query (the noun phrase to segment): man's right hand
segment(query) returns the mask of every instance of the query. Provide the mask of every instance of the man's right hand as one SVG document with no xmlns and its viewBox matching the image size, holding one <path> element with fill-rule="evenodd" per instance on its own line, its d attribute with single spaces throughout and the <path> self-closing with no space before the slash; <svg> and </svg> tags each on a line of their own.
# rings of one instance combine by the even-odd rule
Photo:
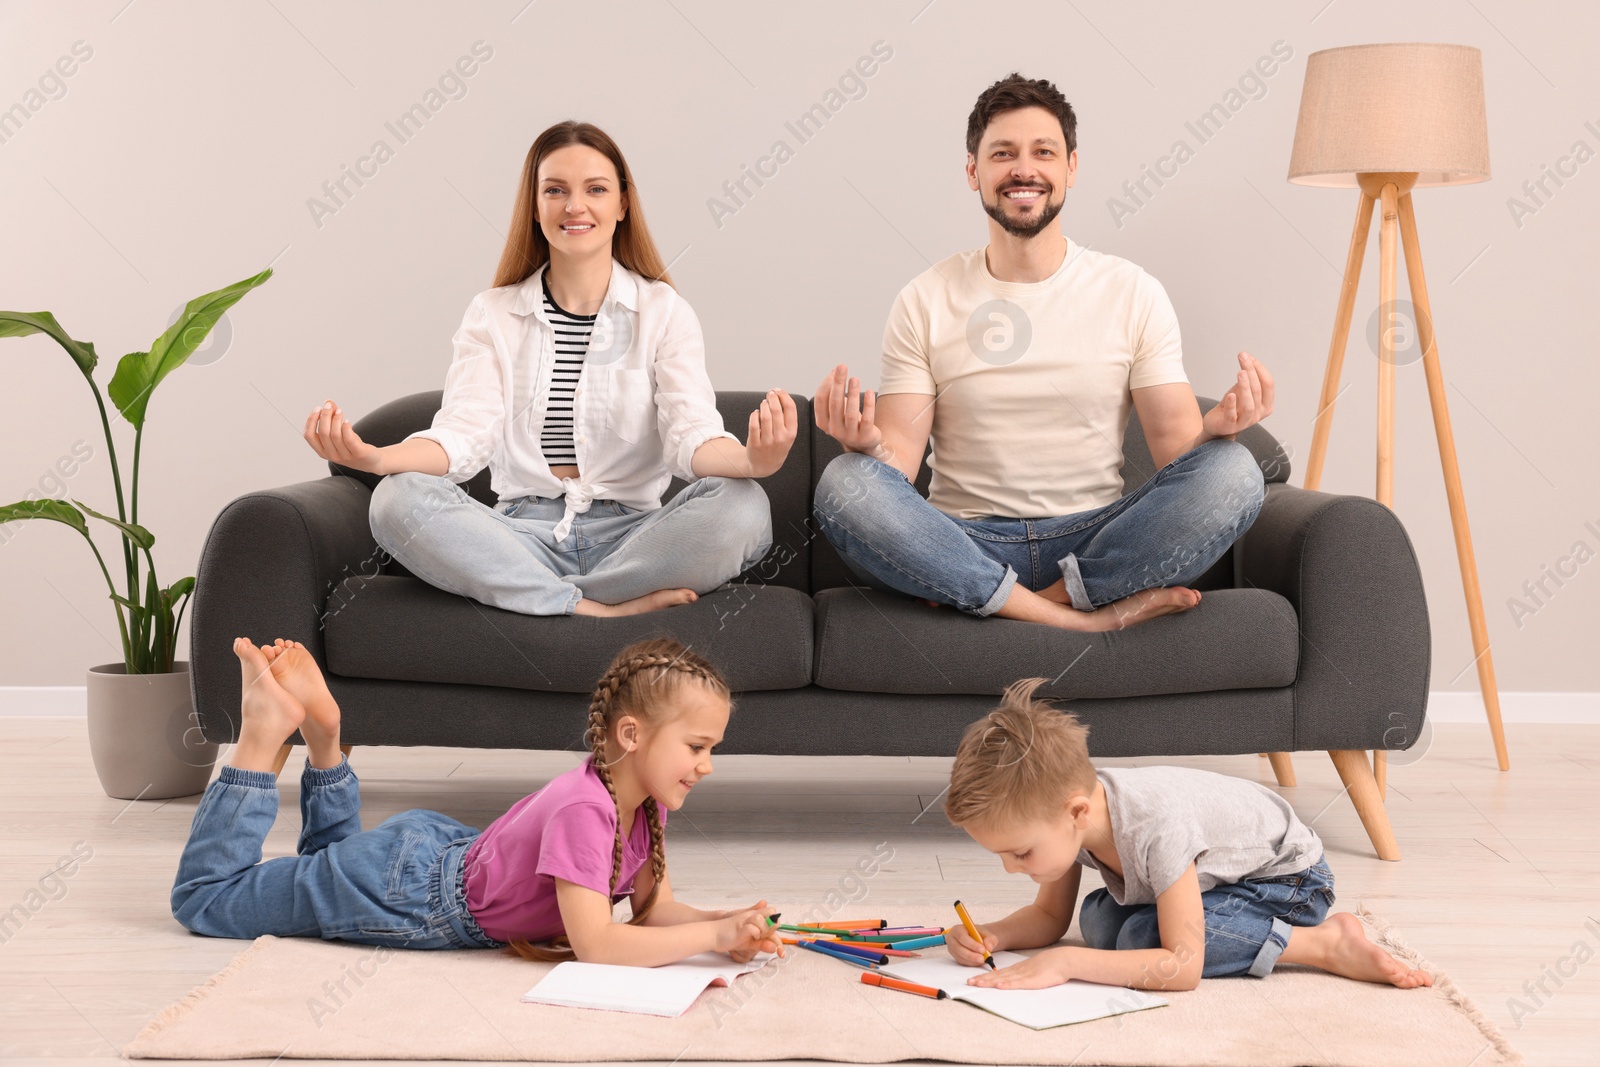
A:
<svg viewBox="0 0 1600 1067">
<path fill-rule="evenodd" d="M 847 365 L 841 363 L 821 382 L 814 404 L 818 427 L 841 444 L 845 450 L 873 455 L 884 441 L 882 431 L 875 423 L 875 390 L 861 391 L 859 379 L 848 375 Z"/>
</svg>

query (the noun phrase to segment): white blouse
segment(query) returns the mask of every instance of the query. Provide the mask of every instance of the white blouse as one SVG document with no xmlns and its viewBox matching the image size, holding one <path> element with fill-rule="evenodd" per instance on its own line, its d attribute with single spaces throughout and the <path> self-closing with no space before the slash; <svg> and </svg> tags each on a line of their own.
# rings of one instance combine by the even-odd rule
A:
<svg viewBox="0 0 1600 1067">
<path fill-rule="evenodd" d="M 558 540 L 569 534 L 574 515 L 586 512 L 594 499 L 609 499 L 638 510 L 655 510 L 673 475 L 693 482 L 692 455 L 705 441 L 719 437 L 739 441 L 725 430 L 705 367 L 702 331 L 692 308 L 668 283 L 644 278 L 613 260 L 611 279 L 596 321 L 574 398 L 574 438 L 580 478 L 555 478 L 540 448 L 555 355 L 553 327 L 543 308 L 542 277 L 548 264 L 518 284 L 486 290 L 473 299 L 456 334 L 441 407 L 429 428 L 407 436 L 434 439 L 448 455 L 450 481 L 465 482 L 488 464 L 493 489 L 501 500 L 524 496 L 565 497 L 567 510 L 551 534 Z"/>
</svg>

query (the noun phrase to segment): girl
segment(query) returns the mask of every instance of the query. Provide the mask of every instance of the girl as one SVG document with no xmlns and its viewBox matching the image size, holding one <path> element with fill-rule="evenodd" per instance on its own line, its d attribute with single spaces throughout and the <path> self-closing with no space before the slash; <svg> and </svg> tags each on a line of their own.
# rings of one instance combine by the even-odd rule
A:
<svg viewBox="0 0 1600 1067">
<path fill-rule="evenodd" d="M 369 516 L 376 541 L 421 580 L 484 603 L 528 614 L 629 615 L 693 601 L 760 561 L 772 544 L 770 508 L 757 480 L 779 471 L 797 434 L 796 406 L 785 390 L 772 389 L 750 417 L 745 446 L 724 429 L 705 368 L 702 335 L 694 311 L 676 292 L 645 224 L 632 174 L 613 140 L 593 125 L 568 121 L 545 130 L 529 149 L 495 286 L 473 299 L 457 332 L 442 405 L 429 428 L 381 449 L 362 441 L 331 399 L 307 418 L 303 435 L 318 455 L 343 466 L 386 476 L 373 493 Z M 498 503 L 493 509 L 471 498 L 462 485 L 487 464 Z M 663 506 L 660 498 L 674 475 L 690 483 Z"/>
<path fill-rule="evenodd" d="M 441 813 L 414 808 L 362 832 L 357 779 L 339 748 L 339 711 L 310 652 L 294 641 L 258 647 L 241 637 L 233 643 L 243 672 L 242 727 L 232 758 L 201 797 L 170 897 L 175 918 L 193 932 L 219 937 L 304 936 L 416 948 L 504 947 L 533 960 L 566 959 L 655 967 L 714 949 L 744 963 L 761 950 L 784 954 L 765 917 L 767 902 L 729 911 L 700 911 L 673 899 L 664 855 L 665 810 L 678 810 L 693 786 L 712 771 L 711 749 L 720 742 L 731 710 L 727 683 L 711 665 L 672 639 L 645 640 L 625 648 L 603 674 L 591 702 L 587 735 L 592 757 L 519 802 L 481 833 Z M 301 784 L 302 827 L 296 856 L 261 861 L 262 842 L 279 809 L 273 762 L 278 748 L 298 727 L 309 752 Z M 634 915 L 624 925 L 612 921 L 612 906 L 629 894 Z"/>
</svg>

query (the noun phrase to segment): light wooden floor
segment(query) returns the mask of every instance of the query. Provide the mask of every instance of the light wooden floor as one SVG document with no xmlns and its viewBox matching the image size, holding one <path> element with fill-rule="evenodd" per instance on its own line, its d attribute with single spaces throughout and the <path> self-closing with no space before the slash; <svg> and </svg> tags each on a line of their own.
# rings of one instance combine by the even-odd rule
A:
<svg viewBox="0 0 1600 1067">
<path fill-rule="evenodd" d="M 1451 975 L 1534 1065 L 1600 1063 L 1600 921 L 1600 858 L 1595 784 L 1600 765 L 1600 727 L 1508 726 L 1514 770 L 1498 773 L 1484 727 L 1446 724 L 1420 759 L 1391 761 L 1389 807 L 1405 858 L 1398 865 L 1377 861 L 1325 755 L 1298 754 L 1299 786 L 1283 792 L 1325 839 L 1343 910 L 1363 903 L 1393 921 L 1416 948 Z M 94 854 L 0 949 L 0 1056 L 8 1062 L 104 1061 L 162 1009 L 228 963 L 246 943 L 190 936 L 169 917 L 168 892 L 197 798 L 131 804 L 105 798 L 93 773 L 82 719 L 0 719 L 1 910 L 10 909 L 82 841 Z M 937 900 L 958 895 L 998 904 L 1030 900 L 1029 882 L 1004 875 L 1000 865 L 944 820 L 934 800 L 945 785 L 948 763 L 938 759 L 721 757 L 712 776 L 671 821 L 669 853 L 677 896 L 691 902 L 818 902 L 880 841 L 892 844 L 895 858 L 869 885 L 866 901 Z M 408 807 L 433 807 L 479 827 L 576 759 L 575 755 L 462 749 L 357 749 L 352 762 L 362 777 L 367 826 Z M 297 750 L 282 778 L 282 814 L 267 842 L 267 855 L 291 854 L 298 825 L 297 783 L 304 750 Z M 1171 760 L 1273 783 L 1266 759 L 1251 756 Z M 1543 978 L 1550 996 L 1518 1025 L 1508 1000 Z"/>
</svg>

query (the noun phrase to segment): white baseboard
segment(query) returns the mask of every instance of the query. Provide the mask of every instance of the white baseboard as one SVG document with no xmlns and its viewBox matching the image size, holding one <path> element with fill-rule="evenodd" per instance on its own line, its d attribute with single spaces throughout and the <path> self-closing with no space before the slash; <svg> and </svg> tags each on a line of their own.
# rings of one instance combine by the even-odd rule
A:
<svg viewBox="0 0 1600 1067">
<path fill-rule="evenodd" d="M 1502 692 L 1499 697 L 1502 720 L 1507 723 L 1546 724 L 1600 724 L 1600 692 Z M 1477 689 L 1462 691 L 1437 691 L 1430 693 L 1428 718 L 1435 723 L 1484 723 L 1486 714 L 1482 696 Z"/>
<path fill-rule="evenodd" d="M 1500 697 L 1502 717 L 1506 723 L 1600 725 L 1600 692 L 1501 692 Z M 0 717 L 86 717 L 86 688 L 82 686 L 0 686 Z M 1430 694 L 1428 714 L 1434 723 L 1483 723 L 1485 714 L 1480 693 L 1475 690 L 1437 691 Z"/>
</svg>

